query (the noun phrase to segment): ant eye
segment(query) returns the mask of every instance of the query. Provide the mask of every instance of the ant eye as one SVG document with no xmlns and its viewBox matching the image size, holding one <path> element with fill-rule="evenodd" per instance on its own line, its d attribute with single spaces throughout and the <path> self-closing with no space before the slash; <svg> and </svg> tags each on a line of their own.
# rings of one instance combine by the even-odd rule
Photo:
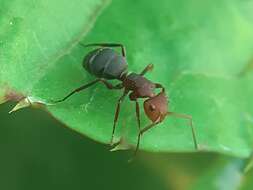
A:
<svg viewBox="0 0 253 190">
<path fill-rule="evenodd" d="M 150 111 L 154 111 L 155 109 L 155 107 L 152 103 L 149 107 Z"/>
</svg>

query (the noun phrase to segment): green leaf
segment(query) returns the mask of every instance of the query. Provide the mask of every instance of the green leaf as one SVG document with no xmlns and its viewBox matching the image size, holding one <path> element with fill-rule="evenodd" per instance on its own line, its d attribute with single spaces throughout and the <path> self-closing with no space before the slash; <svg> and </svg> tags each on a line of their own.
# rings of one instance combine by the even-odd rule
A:
<svg viewBox="0 0 253 190">
<path fill-rule="evenodd" d="M 244 157 L 250 156 L 253 142 L 253 104 L 250 100 L 253 94 L 252 79 L 249 63 L 253 56 L 253 13 L 249 7 L 253 4 L 252 0 L 245 1 L 207 0 L 202 2 L 182 0 L 161 0 L 148 3 L 144 0 L 134 2 L 126 1 L 113 1 L 97 20 L 93 28 L 82 41 L 83 43 L 96 42 L 119 42 L 126 45 L 130 71 L 139 72 L 149 63 L 153 63 L 155 67 L 153 71 L 145 76 L 149 79 L 164 85 L 170 98 L 169 106 L 171 111 L 192 115 L 197 133 L 198 143 L 203 150 L 219 152 Z M 110 140 L 116 103 L 122 91 L 109 91 L 102 84 L 98 84 L 75 96 L 63 103 L 55 105 L 48 105 L 50 100 L 62 98 L 72 90 L 94 79 L 82 68 L 81 64 L 83 57 L 89 50 L 75 44 L 79 41 L 75 35 L 84 24 L 79 19 L 72 19 L 71 14 L 79 14 L 79 9 L 83 9 L 82 14 L 85 23 L 90 21 L 84 14 L 91 14 L 94 9 L 79 5 L 70 12 L 68 4 L 68 10 L 56 18 L 64 20 L 70 26 L 68 32 L 75 33 L 66 39 L 61 32 L 61 27 L 50 27 L 50 33 L 42 38 L 51 37 L 43 42 L 42 49 L 32 36 L 23 21 L 19 21 L 15 30 L 9 33 L 2 32 L 3 28 L 11 31 L 12 27 L 3 25 L 8 22 L 0 21 L 1 27 L 1 39 L 7 40 L 6 45 L 0 47 L 5 53 L 1 55 L 1 84 L 7 84 L 15 91 L 47 105 L 48 111 L 61 121 L 71 128 L 95 140 L 106 143 Z M 141 149 L 152 151 L 194 151 L 191 131 L 186 121 L 168 117 L 163 123 L 143 135 L 141 142 Z M 122 137 L 123 141 L 132 145 L 136 145 L 137 127 L 134 103 L 126 99 L 123 104 L 117 128 L 116 139 Z M 150 123 L 142 110 L 141 121 L 143 127 Z M 35 28 L 41 29 L 41 24 L 32 22 Z M 61 45 L 59 38 L 68 41 Z M 52 22 L 51 15 L 47 15 L 48 20 Z M 34 55 L 29 53 L 34 50 Z M 67 7 L 63 4 L 61 8 Z"/>
<path fill-rule="evenodd" d="M 71 48 L 77 44 L 80 40 L 90 29 L 101 10 L 106 4 L 108 0 L 96 0 L 92 1 L 86 0 L 75 0 L 70 2 L 66 0 L 62 1 L 52 1 L 48 0 L 42 1 L 30 1 L 26 0 L 18 1 L 13 1 L 1 0 L 0 15 L 0 48 L 1 52 L 0 57 L 0 62 L 1 66 L 0 73 L 0 82 L 2 88 L 11 89 L 24 94 L 32 95 L 33 88 L 40 79 L 44 77 L 49 69 L 54 66 L 57 61 L 64 55 L 69 53 Z"/>
</svg>

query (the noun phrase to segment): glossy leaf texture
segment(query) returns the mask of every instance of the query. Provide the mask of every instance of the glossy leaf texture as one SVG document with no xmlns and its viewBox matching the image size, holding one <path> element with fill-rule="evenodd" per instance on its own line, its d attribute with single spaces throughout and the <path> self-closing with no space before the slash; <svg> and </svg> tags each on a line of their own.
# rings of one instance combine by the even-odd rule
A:
<svg viewBox="0 0 253 190">
<path fill-rule="evenodd" d="M 2 95 L 10 93 L 14 96 L 13 90 L 16 94 L 33 95 L 33 88 L 48 71 L 63 56 L 69 53 L 70 49 L 77 44 L 80 40 L 89 30 L 95 21 L 97 16 L 106 5 L 108 1 L 104 0 L 99 0 L 91 1 L 87 0 L 63 1 L 39 1 L 17 0 L 9 1 L 1 0 L 0 15 L 0 48 L 1 52 L 0 57 L 0 80 L 1 88 L 0 92 Z M 2 96 L 2 101 L 5 101 Z"/>
<path fill-rule="evenodd" d="M 253 107 L 251 99 L 253 92 L 252 82 L 253 32 L 253 0 L 241 1 L 212 0 L 200 1 L 174 0 L 170 1 L 162 0 L 147 3 L 143 0 L 137 1 L 115 1 L 111 2 L 97 19 L 93 27 L 86 36 L 81 39 L 82 43 L 105 42 L 119 42 L 125 45 L 127 49 L 127 58 L 130 71 L 139 72 L 149 63 L 154 63 L 154 70 L 146 75 L 148 79 L 163 84 L 166 88 L 170 100 L 169 107 L 171 111 L 192 115 L 199 145 L 202 150 L 219 152 L 242 157 L 248 157 L 252 151 L 253 137 Z M 1 42 L 1 84 L 4 88 L 3 93 L 12 97 L 18 94 L 29 98 L 31 103 L 39 102 L 45 105 L 49 112 L 72 129 L 102 143 L 108 143 L 111 136 L 113 120 L 117 100 L 122 93 L 121 91 L 110 91 L 101 84 L 96 85 L 60 104 L 50 106 L 50 100 L 61 98 L 74 89 L 94 79 L 81 66 L 84 55 L 90 50 L 78 45 L 80 34 L 84 26 L 91 26 L 93 22 L 86 15 L 97 15 L 98 6 L 103 6 L 104 2 L 86 1 L 92 8 L 83 7 L 73 2 L 72 10 L 64 11 L 64 3 L 56 9 L 60 13 L 54 21 L 51 14 L 44 15 L 43 19 L 29 20 L 21 19 L 17 16 L 8 18 L 1 8 L 1 14 L 5 15 L 0 22 L 3 26 L 0 30 Z M 186 120 L 167 117 L 165 121 L 155 128 L 144 134 L 141 140 L 141 149 L 160 152 L 168 152 L 195 151 L 190 129 Z M 127 99 L 123 103 L 116 134 L 116 140 L 122 138 L 126 144 L 136 145 L 137 137 L 137 122 L 135 116 L 135 104 Z M 141 115 L 141 123 L 144 128 L 149 122 L 142 110 Z M 38 30 L 37 38 L 33 36 L 33 32 Z M 71 14 L 83 16 L 77 19 Z M 52 24 L 47 27 L 46 20 Z M 57 21 L 62 20 L 66 24 Z"/>
</svg>

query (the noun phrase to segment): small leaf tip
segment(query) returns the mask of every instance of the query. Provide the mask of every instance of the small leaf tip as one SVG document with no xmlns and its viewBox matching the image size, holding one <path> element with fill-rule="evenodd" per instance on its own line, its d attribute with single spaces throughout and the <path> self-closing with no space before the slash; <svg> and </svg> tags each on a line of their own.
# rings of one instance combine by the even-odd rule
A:
<svg viewBox="0 0 253 190">
<path fill-rule="evenodd" d="M 120 150 L 126 150 L 131 149 L 131 147 L 126 141 L 124 138 L 122 138 L 116 143 L 114 144 L 116 144 L 110 151 L 112 152 Z"/>
<path fill-rule="evenodd" d="M 33 104 L 31 102 L 29 98 L 30 97 L 26 97 L 26 98 L 21 99 L 14 107 L 13 109 L 9 111 L 9 115 L 10 114 L 14 112 L 23 108 L 28 107 Z"/>
</svg>

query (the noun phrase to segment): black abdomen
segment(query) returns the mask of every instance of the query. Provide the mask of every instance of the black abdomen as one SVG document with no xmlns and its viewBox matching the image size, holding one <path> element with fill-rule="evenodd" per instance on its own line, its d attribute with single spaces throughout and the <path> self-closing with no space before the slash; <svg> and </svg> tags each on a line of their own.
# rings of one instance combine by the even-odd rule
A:
<svg viewBox="0 0 253 190">
<path fill-rule="evenodd" d="M 112 49 L 108 48 L 99 48 L 101 49 L 96 49 L 92 51 L 86 55 L 83 61 L 83 66 L 90 74 L 94 75 L 99 78 L 112 79 L 118 79 L 121 75 L 123 73 L 127 70 L 127 66 L 125 58 Z"/>
</svg>

